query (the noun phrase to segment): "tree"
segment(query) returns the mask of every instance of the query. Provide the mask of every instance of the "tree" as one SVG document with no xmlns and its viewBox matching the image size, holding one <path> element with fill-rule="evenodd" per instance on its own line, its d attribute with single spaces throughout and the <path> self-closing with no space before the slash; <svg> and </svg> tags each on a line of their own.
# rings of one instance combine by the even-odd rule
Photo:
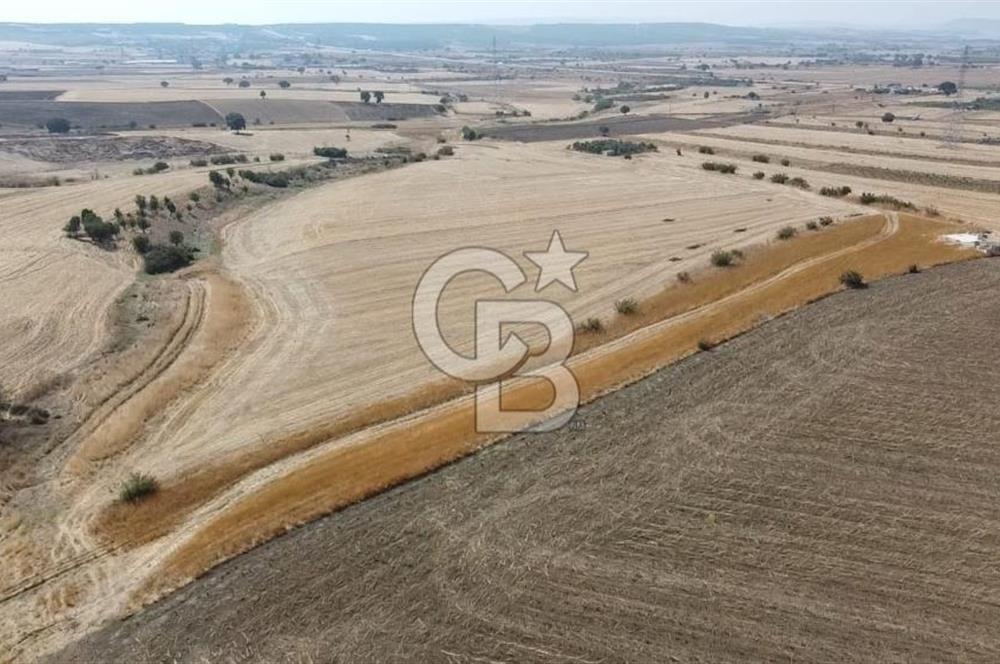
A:
<svg viewBox="0 0 1000 664">
<path fill-rule="evenodd" d="M 138 235 L 132 238 L 133 247 L 134 247 L 138 254 L 145 254 L 151 249 L 151 242 L 148 236 L 142 235 Z"/>
<path fill-rule="evenodd" d="M 958 93 L 958 86 L 954 82 L 950 81 L 944 81 L 937 86 L 938 90 L 947 96 Z"/>
<path fill-rule="evenodd" d="M 623 114 L 628 114 L 631 110 L 629 106 L 627 105 L 622 105 L 620 108 L 620 112 Z"/>
<path fill-rule="evenodd" d="M 160 84 L 162 88 L 166 88 L 169 86 L 169 82 L 164 80 L 165 81 L 161 81 Z"/>
<path fill-rule="evenodd" d="M 370 101 L 371 97 L 371 93 L 368 91 L 361 91 L 360 94 L 360 98 L 362 102 L 366 104 Z"/>
<path fill-rule="evenodd" d="M 73 216 L 64 227 L 64 232 L 70 237 L 77 237 L 81 229 L 81 220 L 79 216 Z"/>
<path fill-rule="evenodd" d="M 69 132 L 71 128 L 70 122 L 64 118 L 52 118 L 45 122 L 46 129 L 51 133 L 55 133 L 60 134 Z"/>
<path fill-rule="evenodd" d="M 233 131 L 240 131 L 246 129 L 246 121 L 243 115 L 237 112 L 230 112 L 225 116 L 225 121 L 228 128 Z"/>
<path fill-rule="evenodd" d="M 174 230 L 169 233 L 169 240 L 171 244 L 175 246 L 179 246 L 183 244 L 184 240 L 184 234 L 180 231 Z"/>
<path fill-rule="evenodd" d="M 378 104 L 382 103 L 383 99 L 384 99 L 385 95 L 383 91 L 378 90 L 373 93 L 376 103 Z"/>
<path fill-rule="evenodd" d="M 147 201 L 146 197 L 140 194 L 135 196 L 135 202 L 140 214 L 140 216 L 144 215 L 147 207 Z"/>
<path fill-rule="evenodd" d="M 281 80 L 278 84 L 280 88 L 284 89 L 288 89 L 291 85 L 289 81 L 285 80 Z"/>
<path fill-rule="evenodd" d="M 246 88 L 250 87 L 250 81 L 246 79 L 241 79 L 238 84 L 238 87 L 242 88 Z"/>
<path fill-rule="evenodd" d="M 262 90 L 261 90 L 259 94 L 260 97 L 263 101 L 266 97 L 266 91 Z"/>
<path fill-rule="evenodd" d="M 217 171 L 213 170 L 209 172 L 209 180 L 216 189 L 229 189 L 230 181 L 223 175 Z"/>
<path fill-rule="evenodd" d="M 232 84 L 235 80 L 231 77 L 226 77 L 222 79 L 223 81 L 227 86 Z"/>
<path fill-rule="evenodd" d="M 897 118 L 892 112 L 887 112 L 883 114 L 881 120 L 885 123 L 892 123 Z"/>
</svg>

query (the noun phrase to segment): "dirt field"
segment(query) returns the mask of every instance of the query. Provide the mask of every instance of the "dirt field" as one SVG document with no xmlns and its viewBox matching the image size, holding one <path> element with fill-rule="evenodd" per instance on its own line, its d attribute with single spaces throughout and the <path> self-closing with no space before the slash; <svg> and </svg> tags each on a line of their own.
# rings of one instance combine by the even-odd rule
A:
<svg viewBox="0 0 1000 664">
<path fill-rule="evenodd" d="M 664 116 L 660 117 L 638 116 L 631 117 L 619 116 L 612 116 L 598 120 L 532 125 L 497 126 L 487 129 L 484 133 L 497 139 L 525 142 L 548 141 L 569 141 L 596 137 L 600 136 L 600 126 L 608 126 L 613 136 L 633 135 L 672 131 L 691 131 L 740 124 L 750 119 L 744 115 L 733 114 L 701 119 L 690 119 Z"/>
<path fill-rule="evenodd" d="M 125 623 L 112 624 L 50 660 L 305 661 L 750 661 L 990 661 L 1000 656 L 995 626 L 1000 579 L 991 561 L 999 523 L 994 515 L 996 451 L 983 431 L 995 429 L 993 364 L 1000 270 L 996 261 L 979 261 L 884 281 L 865 291 L 841 293 L 659 373 L 581 410 L 573 426 L 548 435 L 522 436 L 274 541 L 229 564 Z"/>
<path fill-rule="evenodd" d="M 223 123 L 222 117 L 204 103 L 194 101 L 160 102 L 115 102 L 103 103 L 47 101 L 38 100 L 34 101 L 0 101 L 0 123 L 7 125 L 20 125 L 26 127 L 34 127 L 50 118 L 59 117 L 67 119 L 74 125 L 88 130 L 107 129 L 121 129 L 130 127 L 146 127 L 150 125 L 169 127 L 188 126 L 194 123 Z"/>
</svg>

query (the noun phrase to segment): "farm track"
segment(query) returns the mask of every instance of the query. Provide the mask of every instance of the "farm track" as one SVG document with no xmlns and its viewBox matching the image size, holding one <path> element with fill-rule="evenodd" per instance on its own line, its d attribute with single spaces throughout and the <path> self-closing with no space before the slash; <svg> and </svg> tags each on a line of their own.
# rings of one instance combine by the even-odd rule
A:
<svg viewBox="0 0 1000 664">
<path fill-rule="evenodd" d="M 201 326 L 205 308 L 205 286 L 194 279 L 186 279 L 185 284 L 188 292 L 185 302 L 185 312 L 178 326 L 169 336 L 167 343 L 128 382 L 109 393 L 106 399 L 95 406 L 87 417 L 67 439 L 67 443 L 74 449 L 80 446 L 86 447 L 85 439 L 91 435 L 133 397 L 144 389 L 170 367 L 187 347 L 191 339 Z"/>
</svg>

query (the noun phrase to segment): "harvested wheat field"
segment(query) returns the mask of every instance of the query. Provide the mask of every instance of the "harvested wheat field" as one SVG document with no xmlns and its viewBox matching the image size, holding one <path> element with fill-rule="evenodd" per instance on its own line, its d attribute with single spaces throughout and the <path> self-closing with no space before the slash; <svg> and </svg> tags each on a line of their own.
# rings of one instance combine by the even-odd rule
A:
<svg viewBox="0 0 1000 664">
<path fill-rule="evenodd" d="M 519 437 L 260 547 L 123 623 L 110 625 L 60 654 L 51 661 L 138 660 L 214 661 L 238 653 L 248 661 L 762 661 L 990 661 L 1000 656 L 996 630 L 1000 581 L 992 560 L 1000 525 L 995 515 L 997 453 L 988 432 L 996 427 L 994 365 L 1000 270 L 996 261 L 977 261 L 903 276 L 827 298 L 601 399 L 580 411 L 573 426 L 553 433 Z"/>
</svg>

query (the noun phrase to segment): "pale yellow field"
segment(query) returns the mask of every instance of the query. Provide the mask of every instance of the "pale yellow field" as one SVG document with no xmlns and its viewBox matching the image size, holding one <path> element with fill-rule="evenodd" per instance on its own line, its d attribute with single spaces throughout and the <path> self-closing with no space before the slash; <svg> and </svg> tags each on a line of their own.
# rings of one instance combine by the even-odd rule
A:
<svg viewBox="0 0 1000 664">
<path fill-rule="evenodd" d="M 20 575 L 70 566 L 53 585 L 0 604 L 0 646 L 39 626 L 52 629 L 36 643 L 41 652 L 124 611 L 137 589 L 147 586 L 151 572 L 220 512 L 282 472 L 281 463 L 255 467 L 182 515 L 183 522 L 161 540 L 124 551 L 105 550 L 93 521 L 114 500 L 114 488 L 133 471 L 149 472 L 166 483 L 221 462 L 263 452 L 303 432 L 326 430 L 358 414 L 438 384 L 442 377 L 418 350 L 411 324 L 412 293 L 424 269 L 446 252 L 469 245 L 504 250 L 524 268 L 529 282 L 512 296 L 529 298 L 538 272 L 522 252 L 543 250 L 557 228 L 569 249 L 590 252 L 576 271 L 578 294 L 554 284 L 540 294 L 564 306 L 578 323 L 590 316 L 612 321 L 616 299 L 647 299 L 675 282 L 679 272 L 706 269 L 713 250 L 769 243 L 779 228 L 830 216 L 841 219 L 872 210 L 855 203 L 750 178 L 753 170 L 803 176 L 814 185 L 850 185 L 856 192 L 888 193 L 1000 231 L 1000 195 L 821 172 L 833 163 L 1000 181 L 1000 146 L 969 145 L 947 152 L 938 141 L 815 130 L 825 125 L 853 122 L 852 111 L 839 107 L 815 118 L 776 117 L 772 124 L 748 124 L 689 134 L 655 134 L 643 137 L 661 144 L 660 152 L 627 160 L 567 151 L 566 141 L 526 144 L 458 140 L 456 128 L 491 115 L 500 106 L 531 110 L 533 120 L 574 116 L 591 105 L 571 99 L 585 84 L 572 78 L 504 80 L 498 101 L 494 81 L 448 80 L 458 75 L 439 71 L 399 75 L 354 71 L 338 84 L 299 80 L 295 72 L 270 72 L 246 90 L 225 86 L 217 76 L 151 72 L 142 76 L 10 82 L 17 89 L 67 89 L 65 100 L 140 101 L 195 99 L 261 113 L 263 123 L 240 136 L 214 128 L 137 131 L 128 134 L 202 139 L 261 159 L 280 151 L 288 166 L 313 160 L 313 146 L 342 145 L 358 156 L 401 145 L 432 154 L 446 135 L 456 155 L 287 193 L 257 208 L 236 210 L 222 221 L 220 254 L 200 266 L 206 272 L 182 283 L 203 318 L 191 323 L 192 339 L 164 369 L 114 411 L 121 420 L 80 432 L 44 470 L 36 494 L 20 493 L 12 520 L 0 520 L 0 551 L 19 562 L 0 575 L 3 587 L 15 587 Z M 170 171 L 156 176 L 131 177 L 132 161 L 97 165 L 108 178 L 36 190 L 0 190 L 0 228 L 6 240 L 0 251 L 0 339 L 0 386 L 16 395 L 62 379 L 71 383 L 111 344 L 111 305 L 135 280 L 139 259 L 128 247 L 112 253 L 63 237 L 62 225 L 83 206 L 108 216 L 115 206 L 129 209 L 136 193 L 179 196 L 206 184 L 206 171 L 178 158 Z M 285 127 L 267 124 L 267 104 L 273 100 L 357 101 L 356 87 L 386 90 L 388 102 L 438 103 L 419 88 L 467 92 L 471 101 L 457 104 L 459 115 L 407 121 L 385 131 L 351 125 L 334 112 L 327 123 Z M 503 293 L 492 278 L 465 275 L 449 286 L 440 311 L 445 334 L 461 350 L 470 351 L 472 302 Z M 670 100 L 631 104 L 636 112 L 695 116 L 751 110 L 758 102 L 733 98 L 747 88 L 681 90 Z M 943 114 L 924 109 L 921 121 L 899 121 L 908 131 L 941 129 Z M 13 159 L 0 163 L 0 172 L 53 171 L 45 164 Z M 709 159 L 738 163 L 738 175 L 719 175 L 700 168 Z M 757 87 L 767 103 L 788 104 L 793 97 L 767 84 Z M 816 78 L 843 94 L 848 75 L 832 69 Z M 882 110 L 868 106 L 857 118 L 875 122 Z M 592 69 L 613 76 L 617 63 L 608 61 Z M 715 146 L 718 157 L 697 154 L 696 145 Z M 771 154 L 772 164 L 755 164 L 749 154 Z M 285 461 L 285 467 L 308 462 L 310 452 Z M 784 81 L 805 73 L 768 71 Z M 50 609 L 53 595 L 74 597 Z M 291 90 L 276 88 L 281 77 L 293 82 Z M 860 81 L 877 73 L 850 71 Z"/>
</svg>

